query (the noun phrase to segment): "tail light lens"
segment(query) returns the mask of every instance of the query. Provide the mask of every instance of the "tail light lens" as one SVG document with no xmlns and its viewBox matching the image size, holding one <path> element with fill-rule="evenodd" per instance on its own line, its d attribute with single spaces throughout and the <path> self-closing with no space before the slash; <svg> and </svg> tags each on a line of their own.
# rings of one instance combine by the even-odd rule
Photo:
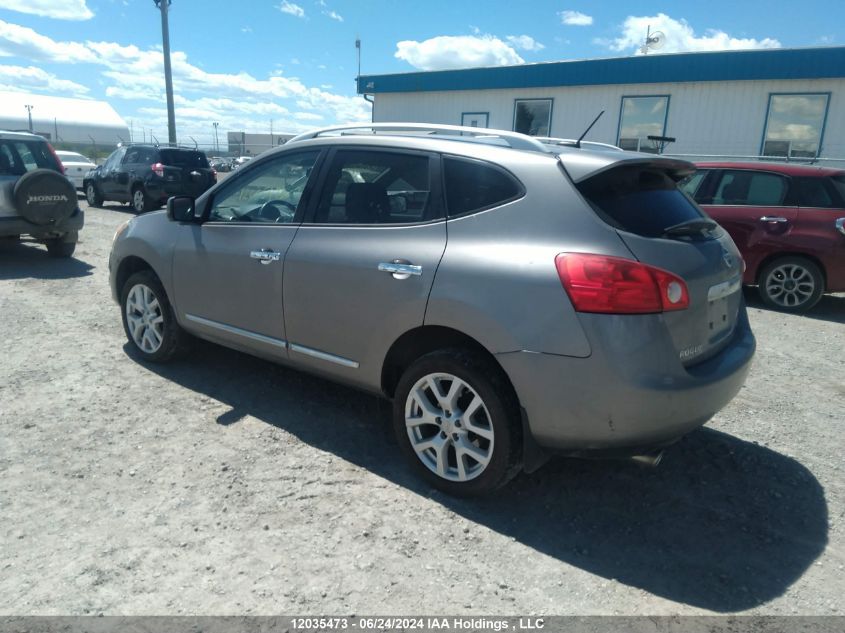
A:
<svg viewBox="0 0 845 633">
<path fill-rule="evenodd" d="M 689 295 L 687 285 L 680 277 L 664 270 L 632 260 L 595 254 L 563 253 L 556 256 L 555 263 L 562 284 L 577 311 L 595 313 L 630 314 L 656 313 L 686 309 L 689 305 Z"/>
<path fill-rule="evenodd" d="M 164 164 L 160 163 L 156 163 L 151 166 L 152 171 L 158 176 L 160 177 L 164 177 L 164 172 L 165 168 Z"/>
<path fill-rule="evenodd" d="M 53 146 L 49 143 L 46 144 L 57 165 L 60 171 L 60 173 L 65 174 L 66 172 L 65 168 L 62 162 L 59 158 Z"/>
</svg>

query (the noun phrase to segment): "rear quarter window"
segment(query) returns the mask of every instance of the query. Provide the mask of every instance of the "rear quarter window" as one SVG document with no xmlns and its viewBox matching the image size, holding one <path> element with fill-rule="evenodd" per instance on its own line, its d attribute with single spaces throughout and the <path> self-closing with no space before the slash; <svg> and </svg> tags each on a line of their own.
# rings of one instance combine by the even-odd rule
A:
<svg viewBox="0 0 845 633">
<path fill-rule="evenodd" d="M 444 173 L 445 191 L 449 215 L 453 217 L 484 210 L 507 203 L 524 195 L 524 188 L 515 178 L 503 169 L 482 161 L 444 157 Z"/>
<path fill-rule="evenodd" d="M 661 237 L 667 228 L 687 221 L 706 217 L 695 204 L 677 186 L 674 180 L 663 171 L 651 168 L 633 167 L 621 167 L 600 174 L 578 185 L 579 190 L 602 220 L 615 228 L 646 237 Z"/>
</svg>

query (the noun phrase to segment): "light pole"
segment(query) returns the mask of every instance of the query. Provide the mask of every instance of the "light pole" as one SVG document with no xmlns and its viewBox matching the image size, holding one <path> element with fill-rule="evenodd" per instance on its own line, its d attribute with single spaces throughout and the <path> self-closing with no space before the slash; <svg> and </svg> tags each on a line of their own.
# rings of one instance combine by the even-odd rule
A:
<svg viewBox="0 0 845 633">
<path fill-rule="evenodd" d="M 176 140 L 175 118 L 170 51 L 168 13 L 171 0 L 153 0 L 156 6 L 160 10 L 161 16 L 165 82 L 167 104 L 168 124 L 168 131 L 169 143 L 175 145 L 177 141 Z"/>
<path fill-rule="evenodd" d="M 26 104 L 25 107 L 27 109 L 28 113 L 28 128 L 30 133 L 33 133 L 33 125 L 31 112 L 34 107 L 33 105 Z"/>
<path fill-rule="evenodd" d="M 215 151 L 219 154 L 219 149 L 218 130 L 219 122 L 214 121 L 212 124 L 214 128 L 215 147 Z"/>
</svg>

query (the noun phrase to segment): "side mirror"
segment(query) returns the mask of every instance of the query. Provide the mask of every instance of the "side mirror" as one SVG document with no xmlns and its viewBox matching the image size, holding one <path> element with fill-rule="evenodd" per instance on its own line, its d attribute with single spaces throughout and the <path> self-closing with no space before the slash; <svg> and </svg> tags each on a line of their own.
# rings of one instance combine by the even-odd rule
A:
<svg viewBox="0 0 845 633">
<path fill-rule="evenodd" d="M 179 222 L 198 222 L 195 213 L 195 201 L 193 197 L 187 196 L 175 196 L 167 199 L 166 210 L 167 216 L 169 220 Z"/>
</svg>

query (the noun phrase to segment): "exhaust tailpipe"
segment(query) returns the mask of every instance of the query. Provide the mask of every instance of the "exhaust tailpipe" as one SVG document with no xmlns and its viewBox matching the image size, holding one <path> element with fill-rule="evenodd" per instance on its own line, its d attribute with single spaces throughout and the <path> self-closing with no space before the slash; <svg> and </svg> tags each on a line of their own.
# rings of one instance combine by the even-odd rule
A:
<svg viewBox="0 0 845 633">
<path fill-rule="evenodd" d="M 638 464 L 649 467 L 657 467 L 661 461 L 663 456 L 663 449 L 658 451 L 641 455 L 637 455 L 630 457 L 630 460 Z"/>
</svg>

